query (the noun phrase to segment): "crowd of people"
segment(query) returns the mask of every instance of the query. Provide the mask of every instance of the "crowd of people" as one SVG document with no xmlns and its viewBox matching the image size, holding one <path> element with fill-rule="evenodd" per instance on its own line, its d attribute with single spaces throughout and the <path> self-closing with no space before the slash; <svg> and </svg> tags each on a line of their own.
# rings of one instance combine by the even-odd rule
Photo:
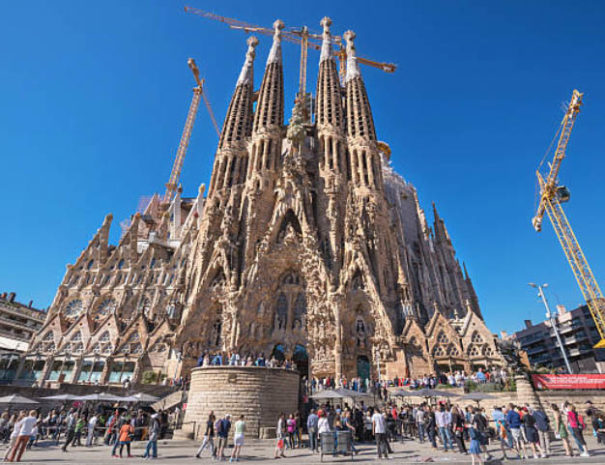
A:
<svg viewBox="0 0 605 465">
<path fill-rule="evenodd" d="M 419 378 L 401 377 L 397 376 L 392 379 L 378 380 L 371 380 L 367 378 L 356 377 L 349 379 L 345 376 L 336 379 L 329 377 L 321 378 L 313 377 L 308 384 L 309 392 L 314 393 L 326 389 L 341 387 L 359 392 L 372 392 L 383 395 L 389 387 L 398 387 L 408 389 L 435 388 L 439 386 L 464 387 L 468 381 L 478 384 L 488 383 L 506 385 L 509 378 L 506 371 L 502 368 L 494 368 L 486 370 L 480 367 L 468 376 L 464 370 L 458 370 L 447 373 L 434 374 L 426 374 Z"/>
<path fill-rule="evenodd" d="M 283 360 L 277 359 L 274 355 L 267 359 L 263 353 L 254 354 L 250 353 L 241 356 L 236 352 L 221 352 L 211 353 L 207 352 L 199 356 L 197 363 L 197 367 L 208 366 L 251 366 L 275 368 L 282 368 L 290 370 L 297 370 L 296 364 L 291 360 L 285 357 Z"/>
<path fill-rule="evenodd" d="M 584 436 L 585 430 L 596 436 L 599 442 L 605 444 L 605 414 L 594 407 L 591 402 L 587 402 L 582 414 L 574 404 L 566 402 L 559 406 L 552 404 L 547 412 L 536 406 L 525 405 L 519 406 L 511 403 L 506 406 L 496 406 L 489 414 L 484 408 L 442 402 L 431 405 L 427 401 L 416 405 L 408 404 L 397 407 L 391 403 L 383 408 L 365 407 L 363 402 L 357 407 L 323 405 L 317 410 L 312 410 L 307 418 L 308 446 L 312 452 L 318 452 L 321 434 L 344 430 L 351 431 L 354 441 L 361 442 L 375 441 L 377 459 L 388 458 L 392 452 L 391 441 L 409 439 L 423 443 L 428 442 L 433 449 L 470 455 L 473 464 L 480 464 L 493 458 L 492 453 L 501 452 L 501 460 L 536 458 L 544 458 L 554 454 L 550 439 L 551 433 L 562 442 L 564 454 L 569 457 L 590 455 Z M 283 456 L 283 449 L 279 448 L 283 432 L 283 417 L 279 418 L 277 429 L 279 436 L 275 455 Z M 285 446 L 291 443 L 289 435 Z"/>
<path fill-rule="evenodd" d="M 66 453 L 74 447 L 91 447 L 100 443 L 111 447 L 111 457 L 123 457 L 125 451 L 127 457 L 131 457 L 131 441 L 148 441 L 143 458 L 157 459 L 157 441 L 167 435 L 170 429 L 177 421 L 179 409 L 150 413 L 140 409 L 115 408 L 85 403 L 76 408 L 55 408 L 43 416 L 39 410 L 23 411 L 11 414 L 6 410 L 0 417 L 0 440 L 7 445 L 4 455 L 4 462 L 20 461 L 26 449 L 33 447 L 39 440 L 48 440 L 60 446 L 62 451 Z"/>
</svg>

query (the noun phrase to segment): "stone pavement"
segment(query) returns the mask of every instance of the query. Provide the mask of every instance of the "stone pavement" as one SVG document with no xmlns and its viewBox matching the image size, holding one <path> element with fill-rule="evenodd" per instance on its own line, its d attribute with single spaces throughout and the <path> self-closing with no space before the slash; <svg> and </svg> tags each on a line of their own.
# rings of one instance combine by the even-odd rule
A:
<svg viewBox="0 0 605 465">
<path fill-rule="evenodd" d="M 122 463 L 149 463 L 141 458 L 145 445 L 144 441 L 135 443 L 132 452 L 135 458 L 114 459 L 110 457 L 111 450 L 108 446 L 82 447 L 71 448 L 65 454 L 55 445 L 42 440 L 39 446 L 27 451 L 23 457 L 22 463 L 76 464 L 96 465 Z M 391 442 L 394 452 L 390 461 L 376 461 L 375 448 L 370 444 L 362 444 L 357 448 L 361 451 L 354 459 L 354 463 L 360 464 L 373 463 L 388 463 L 403 464 L 426 463 L 429 458 L 434 462 L 451 465 L 470 464 L 471 458 L 458 453 L 435 452 L 426 444 L 420 444 L 415 441 Z M 311 455 L 306 448 L 286 451 L 287 458 L 277 461 L 273 459 L 274 440 L 247 440 L 244 446 L 241 462 L 252 464 L 265 464 L 276 461 L 282 465 L 305 464 L 320 464 L 320 455 Z M 218 463 L 210 459 L 206 450 L 202 459 L 193 458 L 198 442 L 189 441 L 165 440 L 158 443 L 159 459 L 154 463 L 181 464 L 197 464 L 201 465 Z M 563 455 L 561 441 L 555 441 L 553 450 L 556 455 L 547 459 L 521 461 L 516 459 L 503 462 L 495 458 L 487 463 L 492 464 L 506 463 L 511 464 L 570 464 L 605 464 L 605 447 L 598 448 L 595 439 L 590 437 L 587 441 L 593 457 L 575 457 L 571 460 Z M 325 456 L 323 462 L 339 464 L 350 462 L 351 458 Z M 491 445 L 489 449 L 495 457 L 501 457 L 501 453 L 496 445 Z M 230 454 L 232 449 L 228 449 L 225 453 Z"/>
</svg>

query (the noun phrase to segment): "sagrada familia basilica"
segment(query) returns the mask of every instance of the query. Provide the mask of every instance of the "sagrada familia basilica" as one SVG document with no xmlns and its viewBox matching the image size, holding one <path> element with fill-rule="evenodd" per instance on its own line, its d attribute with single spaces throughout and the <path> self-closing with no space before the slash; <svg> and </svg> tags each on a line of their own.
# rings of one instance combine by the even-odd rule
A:
<svg viewBox="0 0 605 465">
<path fill-rule="evenodd" d="M 107 243 L 113 216 L 109 214 L 86 248 L 67 270 L 49 310 L 46 323 L 33 340 L 30 349 L 21 362 L 19 378 L 46 381 L 110 383 L 186 375 L 202 353 L 232 352 L 258 354 L 293 360 L 304 375 L 362 377 L 420 376 L 434 372 L 502 365 L 493 336 L 486 327 L 470 277 L 457 260 L 451 238 L 434 205 L 432 227 L 421 207 L 414 187 L 391 169 L 389 145 L 377 139 L 369 98 L 357 63 L 353 31 L 346 32 L 347 50 L 346 78 L 341 83 L 330 39 L 330 19 L 323 18 L 323 36 L 314 108 L 309 117 L 307 100 L 298 98 L 287 126 L 284 121 L 284 87 L 281 38 L 283 22 L 275 21 L 273 41 L 259 91 L 255 91 L 253 72 L 257 39 L 249 38 L 246 56 L 224 121 L 208 191 L 202 185 L 196 198 L 184 198 L 179 191 L 167 206 L 156 195 L 143 212 L 134 215 L 117 246 Z"/>
</svg>

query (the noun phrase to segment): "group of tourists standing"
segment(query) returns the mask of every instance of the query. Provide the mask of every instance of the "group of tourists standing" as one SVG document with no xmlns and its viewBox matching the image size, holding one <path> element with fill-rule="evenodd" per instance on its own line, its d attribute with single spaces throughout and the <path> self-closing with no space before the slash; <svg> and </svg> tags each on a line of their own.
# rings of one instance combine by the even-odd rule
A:
<svg viewBox="0 0 605 465">
<path fill-rule="evenodd" d="M 209 448 L 211 458 L 220 461 L 225 459 L 225 449 L 228 447 L 230 432 L 233 426 L 233 442 L 234 446 L 229 461 L 234 462 L 239 461 L 242 448 L 244 444 L 244 436 L 246 429 L 246 425 L 244 419 L 244 415 L 240 415 L 237 421 L 232 426 L 231 415 L 226 413 L 222 418 L 217 418 L 212 410 L 207 420 L 202 443 L 194 456 L 199 459 L 206 448 Z M 217 444 L 213 441 L 217 437 Z"/>
</svg>

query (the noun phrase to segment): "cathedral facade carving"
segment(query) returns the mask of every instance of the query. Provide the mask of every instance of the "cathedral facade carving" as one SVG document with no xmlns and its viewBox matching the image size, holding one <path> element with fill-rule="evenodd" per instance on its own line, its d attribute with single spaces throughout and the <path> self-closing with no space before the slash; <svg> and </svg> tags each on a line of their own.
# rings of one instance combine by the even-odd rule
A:
<svg viewBox="0 0 605 465">
<path fill-rule="evenodd" d="M 291 358 L 307 376 L 421 376 L 432 371 L 501 365 L 492 334 L 486 328 L 472 283 L 464 266 L 458 262 L 449 233 L 434 207 L 434 222 L 430 227 L 414 187 L 391 169 L 389 147 L 377 139 L 369 97 L 356 60 L 353 31 L 347 32 L 347 73 L 342 83 L 332 51 L 329 18 L 323 18 L 323 39 L 313 116 L 309 114 L 306 96 L 298 96 L 288 125 L 284 124 L 284 86 L 281 41 L 282 21 L 274 22 L 275 33 L 259 91 L 254 90 L 255 37 L 248 40 L 248 49 L 223 126 L 207 195 L 202 186 L 196 198 L 181 198 L 180 193 L 166 206 L 155 196 L 141 214 L 133 216 L 117 247 L 108 243 L 111 214 L 73 265 L 69 265 L 49 312 L 47 322 L 35 338 L 21 366 L 20 378 L 43 381 L 116 382 L 187 373 L 203 352 L 233 351 Z"/>
</svg>

